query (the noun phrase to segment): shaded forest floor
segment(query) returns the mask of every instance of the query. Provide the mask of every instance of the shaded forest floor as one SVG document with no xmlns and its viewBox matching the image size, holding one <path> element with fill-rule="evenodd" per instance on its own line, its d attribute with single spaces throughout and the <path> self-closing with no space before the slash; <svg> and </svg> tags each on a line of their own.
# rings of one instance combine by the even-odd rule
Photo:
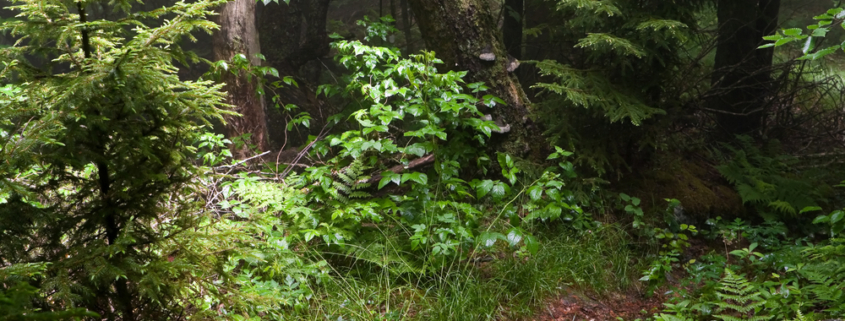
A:
<svg viewBox="0 0 845 321">
<path fill-rule="evenodd" d="M 649 316 L 663 309 L 664 298 L 661 294 L 647 298 L 633 291 L 626 293 L 614 293 L 604 298 L 600 298 L 587 294 L 579 294 L 575 292 L 556 297 L 548 300 L 545 307 L 531 319 L 537 321 L 561 321 L 584 320 L 598 321 L 623 319 L 624 320 L 632 320 Z"/>
</svg>

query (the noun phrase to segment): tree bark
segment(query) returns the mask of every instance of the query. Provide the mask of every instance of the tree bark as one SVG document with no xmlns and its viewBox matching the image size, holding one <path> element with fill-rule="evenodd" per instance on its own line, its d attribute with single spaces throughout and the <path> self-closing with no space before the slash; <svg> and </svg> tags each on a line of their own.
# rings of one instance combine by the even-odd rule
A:
<svg viewBox="0 0 845 321">
<path fill-rule="evenodd" d="M 215 60 L 231 61 L 236 55 L 241 54 L 245 55 L 253 66 L 258 66 L 262 64 L 261 60 L 255 56 L 260 52 L 259 40 L 254 18 L 256 2 L 252 0 L 235 0 L 225 4 L 221 7 L 216 21 L 220 26 L 220 30 L 213 34 L 212 41 Z M 234 75 L 228 72 L 224 72 L 222 81 L 226 83 L 224 89 L 227 93 L 227 102 L 236 107 L 236 111 L 243 117 L 226 117 L 226 129 L 230 137 L 236 137 L 247 133 L 252 134 L 248 143 L 256 145 L 259 150 L 268 150 L 267 129 L 263 99 L 256 93 L 257 85 L 254 81 L 248 81 L 244 71 Z M 248 157 L 251 153 L 246 146 L 232 153 L 239 158 Z"/>
<path fill-rule="evenodd" d="M 761 50 L 756 48 L 764 43 L 762 37 L 774 32 L 781 0 L 719 0 L 717 4 L 717 16 L 719 24 L 715 62 L 711 93 L 715 97 L 710 100 L 711 109 L 719 111 L 716 116 L 717 122 L 723 133 L 730 137 L 740 134 L 750 134 L 760 129 L 766 108 L 766 97 L 772 92 L 770 74 L 773 53 L 772 49 Z"/>
<path fill-rule="evenodd" d="M 524 0 L 505 0 L 504 9 L 503 33 L 504 43 L 508 53 L 516 59 L 522 59 L 523 24 L 524 12 Z"/>
<path fill-rule="evenodd" d="M 408 0 L 401 0 L 400 5 L 402 13 L 402 29 L 404 34 L 405 42 L 405 48 L 406 54 L 413 54 L 412 32 L 410 12 L 408 4 Z"/>
<path fill-rule="evenodd" d="M 310 114 L 312 118 L 311 131 L 291 132 L 286 131 L 287 121 L 285 115 L 275 110 L 268 112 L 271 137 L 277 148 L 286 143 L 287 147 L 300 145 L 306 141 L 309 134 L 313 134 L 320 129 L 330 111 L 323 110 L 323 102 L 316 96 L 315 89 L 318 84 L 320 71 L 323 65 L 315 62 L 328 55 L 330 51 L 326 25 L 330 0 L 291 0 L 287 5 L 283 3 L 271 3 L 265 6 L 261 5 L 257 19 L 260 39 L 268 65 L 277 69 L 282 76 L 293 76 L 299 87 L 287 86 L 276 90 L 282 104 L 294 104 Z"/>
<path fill-rule="evenodd" d="M 505 100 L 508 106 L 497 106 L 489 112 L 494 120 L 505 126 L 510 125 L 510 131 L 505 134 L 495 134 L 490 141 L 490 151 L 497 151 L 523 157 L 530 151 L 539 153 L 542 149 L 543 143 L 541 132 L 529 119 L 529 101 L 515 76 L 508 71 L 508 65 L 514 63 L 509 58 L 496 22 L 496 18 L 487 0 L 409 0 L 428 50 L 433 50 L 444 63 L 443 69 L 464 70 L 469 72 L 469 82 L 485 82 L 491 89 L 491 93 Z M 541 157 L 537 153 L 534 158 Z"/>
</svg>

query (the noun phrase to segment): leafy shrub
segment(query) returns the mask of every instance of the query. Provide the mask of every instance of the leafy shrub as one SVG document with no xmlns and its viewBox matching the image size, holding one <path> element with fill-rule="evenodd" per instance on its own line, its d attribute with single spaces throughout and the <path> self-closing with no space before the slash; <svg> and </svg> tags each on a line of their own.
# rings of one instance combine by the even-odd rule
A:
<svg viewBox="0 0 845 321">
<path fill-rule="evenodd" d="M 292 314 L 308 315 L 314 296 L 350 277 L 366 278 L 382 274 L 391 279 L 409 276 L 447 275 L 458 266 L 468 266 L 488 252 L 506 251 L 520 257 L 538 253 L 539 241 L 529 231 L 536 222 L 565 221 L 577 229 L 595 228 L 597 223 L 578 204 L 565 182 L 575 176 L 572 164 L 566 160 L 572 154 L 559 148 L 548 157 L 559 163 L 529 182 L 511 155 L 495 154 L 495 168 L 481 146 L 500 129 L 477 109 L 481 105 L 496 107 L 502 100 L 484 93 L 488 88 L 481 83 L 463 84 L 464 72 L 438 73 L 435 67 L 440 61 L 430 52 L 402 58 L 397 50 L 368 46 L 356 41 L 339 41 L 333 44 L 339 53 L 336 59 L 350 71 L 341 85 L 320 87 L 320 93 L 355 102 L 352 107 L 330 118 L 335 127 L 322 137 L 315 137 L 302 149 L 311 166 L 299 171 L 295 163 L 274 173 L 250 172 L 229 175 L 235 165 L 217 165 L 207 179 L 216 182 L 208 208 L 225 220 L 215 228 L 256 236 L 242 242 L 254 245 L 238 248 L 223 266 L 243 285 L 239 292 L 254 302 L 243 306 L 261 306 L 265 311 L 242 309 L 252 316 L 267 312 L 276 318 Z M 226 160 L 223 137 L 207 135 L 200 138 L 200 153 L 209 166 Z M 492 168 L 501 169 L 498 180 L 482 176 Z M 467 164 L 475 164 L 479 167 L 469 172 Z M 340 121 L 347 117 L 352 125 Z"/>
</svg>

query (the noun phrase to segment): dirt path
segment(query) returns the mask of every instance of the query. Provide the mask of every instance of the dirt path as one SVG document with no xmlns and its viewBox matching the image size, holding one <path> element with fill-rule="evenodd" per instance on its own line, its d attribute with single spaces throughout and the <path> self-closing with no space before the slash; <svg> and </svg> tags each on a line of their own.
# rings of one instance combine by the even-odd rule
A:
<svg viewBox="0 0 845 321">
<path fill-rule="evenodd" d="M 619 317 L 626 321 L 630 321 L 640 318 L 645 318 L 662 309 L 662 297 L 656 295 L 650 298 L 646 298 L 638 294 L 631 293 L 629 294 L 614 294 L 607 298 L 599 298 L 582 294 L 572 294 L 554 299 L 549 301 L 543 311 L 539 311 L 533 320 L 538 321 L 571 321 L 575 320 L 602 321 L 615 321 Z"/>
</svg>

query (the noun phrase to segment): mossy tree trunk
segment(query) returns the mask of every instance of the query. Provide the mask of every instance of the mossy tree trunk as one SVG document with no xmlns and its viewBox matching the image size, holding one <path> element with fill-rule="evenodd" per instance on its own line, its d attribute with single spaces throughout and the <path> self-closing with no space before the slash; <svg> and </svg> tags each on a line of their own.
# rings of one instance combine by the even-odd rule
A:
<svg viewBox="0 0 845 321">
<path fill-rule="evenodd" d="M 214 33 L 212 40 L 215 60 L 231 61 L 236 55 L 243 54 L 249 59 L 252 65 L 261 65 L 261 60 L 256 57 L 260 50 L 259 40 L 254 18 L 256 2 L 252 0 L 234 0 L 220 7 L 216 21 L 220 26 L 220 30 Z M 248 81 L 244 71 L 235 75 L 225 71 L 222 81 L 226 83 L 224 89 L 227 93 L 227 103 L 235 106 L 237 111 L 243 117 L 226 117 L 226 129 L 229 137 L 235 137 L 245 134 L 252 134 L 248 143 L 255 145 L 259 150 L 264 151 L 268 149 L 267 136 L 267 130 L 263 100 L 256 92 L 256 82 Z M 233 150 L 234 157 L 242 158 L 246 157 L 251 153 L 247 146 L 238 150 Z"/>
<path fill-rule="evenodd" d="M 773 82 L 770 77 L 773 49 L 756 49 L 765 42 L 762 37 L 774 32 L 781 0 L 719 0 L 717 4 L 717 14 L 719 29 L 711 94 L 714 98 L 710 99 L 710 108 L 716 112 L 716 118 L 721 132 L 729 138 L 738 134 L 751 134 L 760 128 L 767 109 L 767 97 L 772 91 Z"/>
<path fill-rule="evenodd" d="M 507 106 L 497 106 L 489 111 L 493 119 L 506 127 L 510 125 L 510 130 L 505 134 L 495 134 L 490 142 L 490 150 L 523 157 L 530 152 L 538 152 L 542 149 L 543 143 L 541 132 L 529 119 L 529 102 L 515 75 L 508 71 L 508 66 L 514 63 L 509 57 L 496 22 L 496 16 L 491 9 L 489 2 L 484 0 L 409 0 L 428 50 L 435 51 L 438 57 L 444 61 L 446 69 L 469 71 L 469 81 L 474 82 L 482 81 L 491 88 L 491 93 L 506 101 Z"/>
</svg>

